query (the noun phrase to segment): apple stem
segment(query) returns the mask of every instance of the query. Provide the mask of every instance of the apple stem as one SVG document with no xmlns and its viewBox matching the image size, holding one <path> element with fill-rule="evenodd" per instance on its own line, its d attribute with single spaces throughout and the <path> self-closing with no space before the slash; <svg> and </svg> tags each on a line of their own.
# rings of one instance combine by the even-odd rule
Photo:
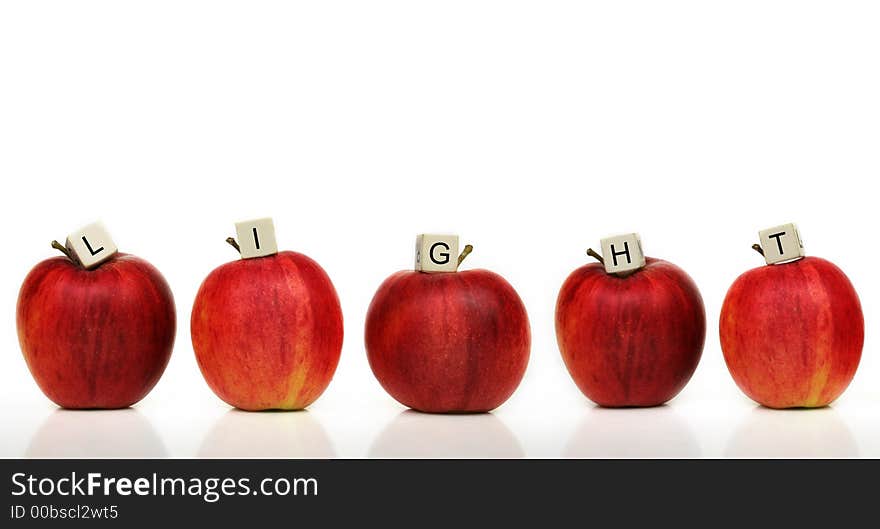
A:
<svg viewBox="0 0 880 529">
<path fill-rule="evenodd" d="M 461 265 L 461 264 L 464 260 L 473 250 L 473 246 L 469 244 L 467 244 L 464 248 L 460 255 L 459 255 L 457 263 L 457 267 Z"/>
<path fill-rule="evenodd" d="M 63 253 L 66 257 L 72 261 L 77 262 L 73 257 L 70 252 L 65 246 L 60 244 L 57 240 L 52 240 L 51 247 L 58 250 Z"/>
<path fill-rule="evenodd" d="M 591 248 L 588 248 L 586 254 L 594 258 L 601 264 L 604 266 L 605 262 L 603 256 L 598 253 Z M 615 272 L 611 274 L 620 278 L 625 278 L 635 273 L 638 269 L 632 270 L 619 272 Z"/>
<path fill-rule="evenodd" d="M 752 245 L 752 249 L 754 250 L 763 256 L 765 255 L 763 248 L 758 244 L 757 243 Z"/>
<path fill-rule="evenodd" d="M 241 251 L 241 250 L 239 245 L 236 240 L 232 237 L 227 237 L 226 242 L 236 249 L 239 253 L 240 255 Z"/>
<path fill-rule="evenodd" d="M 596 252 L 591 248 L 587 248 L 586 254 L 594 258 L 602 264 L 604 265 L 604 259 L 601 255 Z"/>
</svg>

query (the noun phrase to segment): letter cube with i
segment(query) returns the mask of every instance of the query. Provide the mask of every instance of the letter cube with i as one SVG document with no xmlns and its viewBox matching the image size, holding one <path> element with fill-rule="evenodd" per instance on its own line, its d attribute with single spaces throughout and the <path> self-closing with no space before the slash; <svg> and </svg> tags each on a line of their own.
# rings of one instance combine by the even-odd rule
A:
<svg viewBox="0 0 880 529">
<path fill-rule="evenodd" d="M 759 231 L 760 244 L 763 250 L 765 260 L 767 264 L 773 264 L 782 263 L 802 258 L 805 254 L 802 242 L 795 224 L 791 223 Z"/>
<path fill-rule="evenodd" d="M 106 261 L 119 251 L 117 247 L 101 222 L 94 222 L 68 235 L 65 246 L 84 268 L 91 269 Z"/>
<path fill-rule="evenodd" d="M 235 223 L 236 231 L 241 257 L 245 259 L 261 257 L 273 255 L 278 253 L 273 222 L 271 218 L 261 218 Z"/>
<path fill-rule="evenodd" d="M 642 249 L 639 235 L 636 233 L 630 233 L 601 239 L 601 246 L 605 269 L 608 274 L 627 272 L 636 270 L 645 266 L 646 262 Z"/>
<path fill-rule="evenodd" d="M 443 272 L 454 272 L 458 269 L 459 237 L 454 235 L 421 234 L 417 236 L 415 254 L 415 270 L 428 273 Z"/>
</svg>

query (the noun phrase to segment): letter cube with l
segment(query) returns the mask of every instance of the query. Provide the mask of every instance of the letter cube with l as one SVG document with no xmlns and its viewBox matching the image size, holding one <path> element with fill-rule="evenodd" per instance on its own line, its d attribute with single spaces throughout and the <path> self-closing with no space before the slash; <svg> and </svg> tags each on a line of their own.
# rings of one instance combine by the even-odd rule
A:
<svg viewBox="0 0 880 529">
<path fill-rule="evenodd" d="M 95 222 L 71 233 L 66 240 L 66 247 L 85 269 L 93 268 L 109 259 L 119 251 L 117 247 L 101 222 Z"/>
<path fill-rule="evenodd" d="M 759 231 L 760 242 L 764 253 L 764 257 L 767 264 L 773 264 L 785 262 L 801 258 L 805 256 L 804 248 L 795 224 L 791 223 Z"/>
<path fill-rule="evenodd" d="M 261 257 L 272 255 L 278 253 L 273 222 L 271 218 L 261 218 L 235 223 L 238 242 L 240 249 L 241 257 L 245 259 Z"/>
<path fill-rule="evenodd" d="M 455 235 L 422 234 L 417 236 L 415 254 L 415 270 L 425 272 L 456 272 L 458 265 L 458 257 L 459 237 Z"/>
<path fill-rule="evenodd" d="M 609 273 L 617 273 L 631 271 L 644 267 L 646 262 L 642 249 L 639 235 L 636 233 L 631 233 L 605 238 L 601 240 L 601 246 L 605 270 Z"/>
</svg>

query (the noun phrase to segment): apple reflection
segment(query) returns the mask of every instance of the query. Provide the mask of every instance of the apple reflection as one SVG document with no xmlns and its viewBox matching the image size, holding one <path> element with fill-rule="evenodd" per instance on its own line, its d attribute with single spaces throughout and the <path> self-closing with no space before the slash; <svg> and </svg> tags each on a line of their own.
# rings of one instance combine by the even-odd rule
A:
<svg viewBox="0 0 880 529">
<path fill-rule="evenodd" d="M 504 423 L 496 416 L 490 413 L 472 414 L 428 414 L 410 410 L 406 410 L 395 417 L 378 436 L 374 442 L 369 453 L 369 457 L 386 458 L 520 458 L 525 455 L 518 441 Z"/>
<path fill-rule="evenodd" d="M 203 441 L 198 456 L 212 458 L 245 458 L 249 457 L 282 458 L 335 458 L 335 452 L 331 441 L 323 427 L 313 414 L 306 410 L 294 411 L 279 411 L 249 412 L 233 409 L 220 417 Z"/>
<path fill-rule="evenodd" d="M 576 458 L 693 458 L 700 457 L 700 448 L 690 427 L 671 406 L 664 405 L 650 408 L 607 408 L 595 407 L 589 408 L 563 452 L 563 457 Z"/>
<path fill-rule="evenodd" d="M 833 408 L 776 410 L 758 406 L 749 415 L 734 433 L 728 443 L 725 455 L 729 457 L 764 458 L 835 458 L 854 457 L 858 456 L 858 448 L 854 438 L 847 425 Z"/>
<path fill-rule="evenodd" d="M 51 413 L 32 438 L 25 453 L 25 457 L 40 458 L 163 458 L 168 456 L 164 444 L 148 420 L 134 408 L 115 410 L 74 410 L 58 409 Z"/>
</svg>

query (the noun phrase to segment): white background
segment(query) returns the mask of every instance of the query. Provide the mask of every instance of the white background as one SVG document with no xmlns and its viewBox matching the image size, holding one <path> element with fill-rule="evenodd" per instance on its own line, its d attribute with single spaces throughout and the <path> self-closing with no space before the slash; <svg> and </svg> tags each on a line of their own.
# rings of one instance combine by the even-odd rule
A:
<svg viewBox="0 0 880 529">
<path fill-rule="evenodd" d="M 875 330 L 878 318 L 876 181 L 880 172 L 880 6 L 875 2 L 748 1 L 592 2 L 451 1 L 175 2 L 5 2 L 0 5 L 0 169 L 4 250 L 0 266 L 0 455 L 5 456 L 457 456 L 880 456 L 880 368 Z M 53 406 L 33 383 L 17 345 L 14 311 L 18 288 L 31 266 L 53 254 L 48 242 L 96 218 L 104 220 L 122 250 L 148 259 L 165 274 L 177 299 L 179 331 L 171 363 L 154 391 L 131 411 L 66 413 Z M 529 310 L 533 334 L 532 358 L 522 386 L 509 402 L 489 416 L 430 416 L 407 412 L 382 391 L 368 367 L 362 341 L 364 313 L 376 288 L 388 274 L 411 265 L 414 235 L 419 232 L 454 232 L 476 247 L 464 266 L 494 269 L 515 285 Z M 331 387 L 307 412 L 249 414 L 229 410 L 201 379 L 190 344 L 188 321 L 195 290 L 211 269 L 237 257 L 223 239 L 232 234 L 234 220 L 273 215 L 280 247 L 304 252 L 325 266 L 341 297 L 347 330 L 341 362 Z M 552 329 L 556 292 L 568 273 L 588 260 L 583 251 L 605 235 L 639 230 L 648 254 L 675 262 L 691 274 L 703 292 L 709 325 L 703 360 L 689 386 L 666 407 L 643 410 L 599 410 L 580 394 L 564 369 Z M 738 391 L 724 365 L 717 337 L 717 317 L 725 291 L 737 275 L 764 262 L 750 249 L 759 229 L 790 221 L 798 222 L 809 253 L 833 260 L 848 274 L 861 296 L 868 330 L 862 364 L 850 389 L 830 409 L 780 412 L 758 408 Z"/>
</svg>

